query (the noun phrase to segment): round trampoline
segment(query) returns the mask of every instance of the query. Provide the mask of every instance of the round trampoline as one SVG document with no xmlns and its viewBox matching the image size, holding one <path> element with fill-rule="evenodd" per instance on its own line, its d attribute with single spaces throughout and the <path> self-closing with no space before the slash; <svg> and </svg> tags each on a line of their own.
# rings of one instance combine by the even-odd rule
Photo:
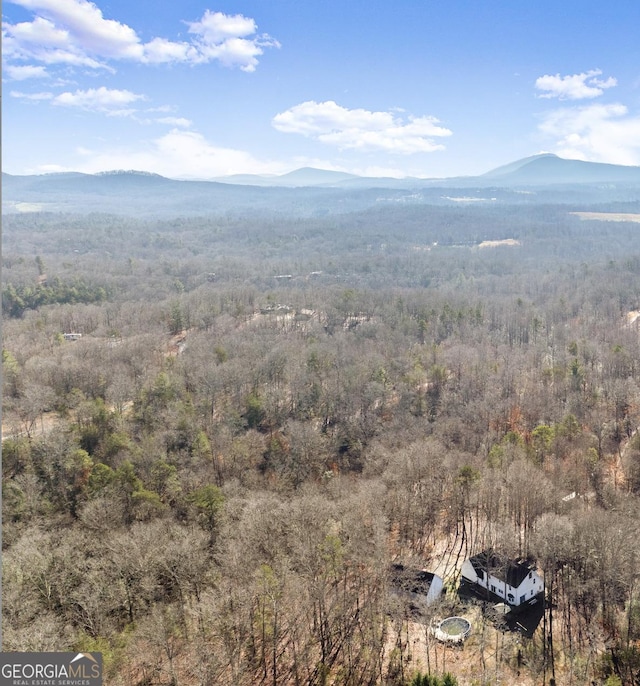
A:
<svg viewBox="0 0 640 686">
<path fill-rule="evenodd" d="M 462 644 L 471 632 L 471 625 L 469 621 L 462 617 L 455 616 L 447 618 L 439 622 L 432 628 L 432 632 L 436 639 L 445 643 L 451 643 Z"/>
</svg>

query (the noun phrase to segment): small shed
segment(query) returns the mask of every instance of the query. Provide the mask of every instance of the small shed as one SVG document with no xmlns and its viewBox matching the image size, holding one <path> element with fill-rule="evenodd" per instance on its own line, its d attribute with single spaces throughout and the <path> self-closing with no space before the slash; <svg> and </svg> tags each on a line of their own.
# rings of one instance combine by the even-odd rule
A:
<svg viewBox="0 0 640 686">
<path fill-rule="evenodd" d="M 414 608 L 419 610 L 423 607 L 430 605 L 440 598 L 443 590 L 443 579 L 437 575 L 426 570 L 407 567 L 401 564 L 392 564 L 390 572 L 390 577 L 392 592 L 407 599 Z"/>
</svg>

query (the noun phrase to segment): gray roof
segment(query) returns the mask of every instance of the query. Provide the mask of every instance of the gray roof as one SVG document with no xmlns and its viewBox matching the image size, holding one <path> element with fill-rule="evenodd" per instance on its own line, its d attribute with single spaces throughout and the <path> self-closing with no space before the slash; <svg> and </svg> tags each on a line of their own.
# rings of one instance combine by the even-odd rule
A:
<svg viewBox="0 0 640 686">
<path fill-rule="evenodd" d="M 468 559 L 476 572 L 482 571 L 505 582 L 510 586 L 514 588 L 518 588 L 531 570 L 535 570 L 535 561 L 530 558 L 521 558 L 517 560 L 513 560 L 492 550 L 486 550 Z"/>
</svg>

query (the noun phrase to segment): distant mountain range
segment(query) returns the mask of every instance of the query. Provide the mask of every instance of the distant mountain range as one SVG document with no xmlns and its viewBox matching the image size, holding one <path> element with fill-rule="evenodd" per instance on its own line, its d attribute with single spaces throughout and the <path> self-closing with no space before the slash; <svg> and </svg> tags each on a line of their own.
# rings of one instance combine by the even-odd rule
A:
<svg viewBox="0 0 640 686">
<path fill-rule="evenodd" d="M 114 171 L 97 174 L 65 173 L 28 176 L 2 174 L 3 212 L 45 211 L 98 212 L 150 215 L 187 215 L 236 211 L 271 211 L 316 216 L 340 212 L 358 211 L 384 202 L 443 203 L 476 201 L 517 203 L 549 200 L 555 202 L 581 202 L 640 201 L 640 167 L 595 163 L 564 159 L 552 154 L 542 154 L 523 159 L 490 171 L 480 176 L 437 179 L 405 178 L 373 178 L 320 169 L 304 168 L 279 176 L 237 175 L 208 181 L 176 180 L 145 172 L 131 171 Z"/>
<path fill-rule="evenodd" d="M 241 185 L 272 186 L 283 186 L 290 187 L 336 185 L 363 178 L 352 174 L 327 170 L 306 167 L 281 175 L 263 175 L 241 174 L 215 178 L 214 181 Z"/>
<path fill-rule="evenodd" d="M 307 186 L 401 188 L 414 188 L 421 185 L 444 185 L 448 187 L 534 185 L 596 183 L 640 183 L 640 167 L 597 163 L 565 159 L 550 153 L 544 153 L 519 160 L 476 177 L 435 178 L 429 179 L 410 177 L 399 179 L 394 178 L 362 177 L 346 173 L 310 168 L 303 168 L 280 176 L 240 175 L 215 178 L 217 182 L 247 185 L 268 186 L 303 187 Z"/>
</svg>

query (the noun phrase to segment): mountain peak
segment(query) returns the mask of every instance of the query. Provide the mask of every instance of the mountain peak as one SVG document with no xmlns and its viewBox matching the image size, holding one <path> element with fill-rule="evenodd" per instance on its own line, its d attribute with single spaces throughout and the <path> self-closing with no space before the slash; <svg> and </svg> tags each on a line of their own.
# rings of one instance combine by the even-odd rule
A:
<svg viewBox="0 0 640 686">
<path fill-rule="evenodd" d="M 322 185 L 336 183 L 350 179 L 359 178 L 355 175 L 343 172 L 308 167 L 304 167 L 282 175 L 279 177 L 280 183 L 288 185 Z"/>
<path fill-rule="evenodd" d="M 500 184 L 517 185 L 581 184 L 594 183 L 638 183 L 640 179 L 640 166 L 627 166 L 563 158 L 550 153 L 545 153 L 520 160 L 493 170 L 483 175 L 482 179 L 491 179 Z"/>
<path fill-rule="evenodd" d="M 503 176 L 514 172 L 538 160 L 547 158 L 556 159 L 562 159 L 552 153 L 540 153 L 501 166 L 487 172 L 481 176 L 484 178 Z"/>
</svg>

